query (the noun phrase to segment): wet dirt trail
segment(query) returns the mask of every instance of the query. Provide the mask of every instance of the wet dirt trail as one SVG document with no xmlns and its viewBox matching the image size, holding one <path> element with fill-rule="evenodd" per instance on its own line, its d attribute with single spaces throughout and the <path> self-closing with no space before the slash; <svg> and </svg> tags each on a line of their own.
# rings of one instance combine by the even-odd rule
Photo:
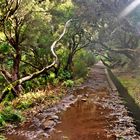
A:
<svg viewBox="0 0 140 140">
<path fill-rule="evenodd" d="M 50 140 L 119 140 L 122 138 L 128 140 L 140 140 L 140 138 L 133 124 L 133 119 L 128 116 L 128 112 L 122 102 L 116 91 L 112 91 L 108 82 L 105 72 L 105 68 L 100 62 L 91 69 L 86 81 L 83 85 L 74 89 L 72 94 L 69 95 L 63 99 L 61 103 L 49 109 L 47 109 L 39 114 L 30 122 L 29 122 L 20 128 L 16 129 L 12 132 L 6 134 L 8 140 Z"/>
<path fill-rule="evenodd" d="M 111 120 L 115 120 L 113 117 L 109 118 L 108 114 L 110 110 L 99 104 L 97 103 L 99 103 L 106 98 L 108 98 L 108 85 L 104 71 L 104 67 L 98 65 L 98 67 L 96 64 L 96 68 L 94 67 L 93 71 L 92 71 L 88 74 L 90 75 L 87 80 L 85 84 L 81 89 L 79 89 L 75 90 L 75 94 L 83 95 L 81 99 L 79 99 L 76 103 L 72 105 L 70 109 L 69 109 L 65 112 L 61 114 L 61 123 L 57 126 L 55 131 L 51 133 L 51 137 L 47 140 L 59 140 L 63 139 L 74 140 L 107 140 L 105 139 L 111 140 L 115 140 L 115 136 L 108 133 L 108 129 L 110 128 L 110 122 Z"/>
</svg>

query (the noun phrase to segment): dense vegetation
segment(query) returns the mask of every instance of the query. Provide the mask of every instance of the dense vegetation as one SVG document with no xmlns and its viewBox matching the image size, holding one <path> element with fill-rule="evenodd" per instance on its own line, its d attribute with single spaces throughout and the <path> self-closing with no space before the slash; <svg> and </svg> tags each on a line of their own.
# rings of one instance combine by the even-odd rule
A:
<svg viewBox="0 0 140 140">
<path fill-rule="evenodd" d="M 82 23 L 76 18 L 75 13 L 76 8 L 71 0 L 63 1 L 50 1 L 48 0 L 44 1 L 30 0 L 32 1 L 24 0 L 12 0 L 8 1 L 4 0 L 0 2 L 0 61 L 0 89 L 1 93 L 0 100 L 1 104 L 0 111 L 1 109 L 0 118 L 0 125 L 3 126 L 7 122 L 19 121 L 24 120 L 20 113 L 20 110 L 25 110 L 33 106 L 38 103 L 45 103 L 45 105 L 49 105 L 56 102 L 61 98 L 63 93 L 65 94 L 64 87 L 70 87 L 74 85 L 73 79 L 75 83 L 80 84 L 83 80 L 87 73 L 87 67 L 95 63 L 95 59 L 93 54 L 90 50 L 82 49 L 88 47 L 89 42 L 87 34 L 84 30 Z"/>
<path fill-rule="evenodd" d="M 49 77 L 50 73 L 59 80 L 63 80 L 68 79 L 72 76 L 72 65 L 74 56 L 81 48 L 86 47 L 89 41 L 86 40 L 86 35 L 79 22 L 77 22 L 73 19 L 69 20 L 69 19 L 74 17 L 74 6 L 71 0 L 63 2 L 56 2 L 46 1 L 42 2 L 34 1 L 20 1 L 18 0 L 14 1 L 1 1 L 1 49 L 0 47 L 1 55 L 1 80 L 2 82 L 1 87 L 4 88 L 2 95 L 1 100 L 10 92 L 12 92 L 14 96 L 19 96 L 23 89 L 26 92 L 32 90 L 41 85 L 45 85 L 50 80 Z M 82 52 L 78 55 L 91 55 L 91 53 Z M 61 40 L 64 35 L 65 33 L 65 37 Z M 87 43 L 84 45 L 82 44 Z"/>
<path fill-rule="evenodd" d="M 26 95 L 32 95 L 33 91 L 42 90 L 47 90 L 50 85 L 57 86 L 59 85 L 64 86 L 73 86 L 73 79 L 78 84 L 82 82 L 88 71 L 88 67 L 93 65 L 99 59 L 107 66 L 111 68 L 119 67 L 132 68 L 139 66 L 139 35 L 139 6 L 135 11 L 130 14 L 125 16 L 121 13 L 125 7 L 133 1 L 131 0 L 72 0 L 31 0 L 1 0 L 0 3 L 0 73 L 0 90 L 1 94 L 0 99 L 1 103 L 3 100 L 2 107 L 10 103 L 16 97 L 21 98 Z M 13 113 L 9 117 L 11 122 L 18 114 L 11 106 L 1 111 L 0 122 L 3 126 L 4 122 L 10 120 L 3 120 L 7 111 L 11 109 Z M 27 108 L 34 104 L 29 98 L 29 102 L 24 100 L 23 103 L 16 103 L 16 108 Z M 19 114 L 19 119 L 22 120 Z M 37 92 L 38 95 L 41 92 Z"/>
</svg>

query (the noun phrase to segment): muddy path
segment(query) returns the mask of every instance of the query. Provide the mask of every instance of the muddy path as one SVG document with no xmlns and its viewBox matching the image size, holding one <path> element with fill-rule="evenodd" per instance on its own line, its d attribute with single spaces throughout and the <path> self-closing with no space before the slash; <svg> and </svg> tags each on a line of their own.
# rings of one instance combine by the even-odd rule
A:
<svg viewBox="0 0 140 140">
<path fill-rule="evenodd" d="M 74 89 L 72 93 L 69 94 L 58 104 L 37 114 L 34 118 L 18 128 L 12 129 L 7 130 L 6 137 L 10 140 L 117 140 L 121 140 L 122 138 L 128 140 L 140 140 L 138 133 L 135 128 L 132 118 L 128 116 L 129 113 L 123 104 L 123 103 L 117 92 L 118 91 L 112 91 L 108 82 L 105 72 L 105 68 L 102 64 L 98 64 L 91 68 L 89 75 L 87 79 L 83 85 Z"/>
</svg>

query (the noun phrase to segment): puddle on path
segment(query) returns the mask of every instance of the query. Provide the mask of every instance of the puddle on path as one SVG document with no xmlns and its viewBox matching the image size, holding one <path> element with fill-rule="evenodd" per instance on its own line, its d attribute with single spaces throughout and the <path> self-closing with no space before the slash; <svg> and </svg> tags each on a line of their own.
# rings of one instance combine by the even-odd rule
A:
<svg viewBox="0 0 140 140">
<path fill-rule="evenodd" d="M 55 107 L 50 110 L 55 110 L 51 112 L 48 110 L 44 110 L 41 115 L 41 116 L 45 115 L 42 119 L 37 116 L 34 117 L 32 122 L 15 130 L 15 133 L 7 134 L 8 140 L 117 140 L 116 135 L 119 139 L 123 136 L 128 140 L 139 140 L 136 135 L 134 126 L 131 122 L 131 118 L 127 117 L 127 111 L 123 105 L 118 95 L 110 90 L 106 77 L 104 67 L 100 65 L 97 65 L 92 68 L 86 81 L 82 86 L 77 88 L 73 91 L 73 95 L 72 95 Z M 46 117 L 50 113 L 54 115 L 60 116 L 56 123 L 54 118 L 53 121 Z M 47 121 L 45 125 L 51 124 L 49 123 L 56 124 L 49 127 L 43 128 L 42 125 L 43 120 Z M 79 94 L 80 96 L 76 102 L 73 101 Z M 63 107 L 66 106 L 70 106 L 68 108 L 64 112 Z M 33 125 L 37 126 L 32 129 L 29 127 Z M 69 102 L 74 102 L 72 104 Z"/>
<path fill-rule="evenodd" d="M 93 100 L 89 99 L 89 100 L 85 101 L 80 100 L 76 103 L 69 109 L 65 112 L 61 114 L 61 119 L 62 123 L 59 124 L 54 132 L 52 132 L 51 137 L 47 140 L 115 140 L 115 137 L 108 134 L 106 133 L 109 131 L 107 131 L 109 124 L 109 123 L 105 118 L 108 114 L 108 110 L 100 106 L 95 104 Z M 43 140 L 45 140 L 44 138 Z"/>
</svg>

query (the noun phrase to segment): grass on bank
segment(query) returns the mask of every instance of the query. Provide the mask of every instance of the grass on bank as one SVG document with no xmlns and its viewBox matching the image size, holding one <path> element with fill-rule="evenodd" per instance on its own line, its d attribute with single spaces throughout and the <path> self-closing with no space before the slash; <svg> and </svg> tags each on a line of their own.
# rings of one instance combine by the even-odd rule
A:
<svg viewBox="0 0 140 140">
<path fill-rule="evenodd" d="M 118 78 L 124 86 L 125 87 L 127 88 L 128 92 L 134 99 L 136 103 L 140 106 L 140 76 L 136 73 L 128 73 L 124 74 L 119 74 Z"/>
</svg>

